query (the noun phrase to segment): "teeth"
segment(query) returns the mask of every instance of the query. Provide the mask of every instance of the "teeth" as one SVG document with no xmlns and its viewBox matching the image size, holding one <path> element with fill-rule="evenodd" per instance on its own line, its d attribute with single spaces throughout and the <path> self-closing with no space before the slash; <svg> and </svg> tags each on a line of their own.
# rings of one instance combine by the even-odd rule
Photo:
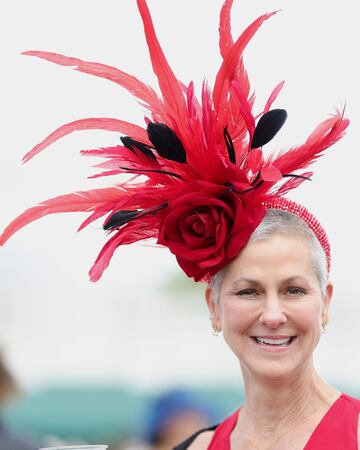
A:
<svg viewBox="0 0 360 450">
<path fill-rule="evenodd" d="M 273 345 L 284 345 L 288 344 L 291 340 L 291 337 L 283 339 L 279 339 L 261 338 L 257 338 L 257 337 L 255 338 L 258 343 L 261 343 Z"/>
</svg>

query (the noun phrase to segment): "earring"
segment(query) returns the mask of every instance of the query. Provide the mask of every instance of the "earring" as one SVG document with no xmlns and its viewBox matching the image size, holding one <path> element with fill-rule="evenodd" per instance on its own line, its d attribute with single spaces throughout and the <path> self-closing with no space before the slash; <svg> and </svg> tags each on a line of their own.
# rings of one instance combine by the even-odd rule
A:
<svg viewBox="0 0 360 450">
<path fill-rule="evenodd" d="M 213 336 L 218 336 L 221 331 L 221 328 L 217 326 L 214 322 L 212 322 Z"/>
<path fill-rule="evenodd" d="M 327 321 L 326 321 L 322 323 L 321 327 L 321 331 L 323 334 L 326 333 L 326 327 L 328 323 Z"/>
</svg>

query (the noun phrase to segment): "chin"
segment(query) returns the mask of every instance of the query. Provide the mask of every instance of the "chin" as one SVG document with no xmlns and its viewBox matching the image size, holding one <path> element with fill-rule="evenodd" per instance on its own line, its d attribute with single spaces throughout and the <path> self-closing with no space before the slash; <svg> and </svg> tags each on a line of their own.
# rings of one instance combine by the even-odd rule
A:
<svg viewBox="0 0 360 450">
<path fill-rule="evenodd" d="M 271 359 L 266 360 L 258 358 L 245 361 L 240 358 L 240 364 L 244 377 L 246 376 L 255 377 L 259 379 L 263 379 L 264 381 L 277 383 L 280 382 L 287 382 L 292 378 L 301 373 L 307 370 L 307 368 L 311 366 L 312 355 L 306 359 L 291 358 L 279 360 Z"/>
</svg>

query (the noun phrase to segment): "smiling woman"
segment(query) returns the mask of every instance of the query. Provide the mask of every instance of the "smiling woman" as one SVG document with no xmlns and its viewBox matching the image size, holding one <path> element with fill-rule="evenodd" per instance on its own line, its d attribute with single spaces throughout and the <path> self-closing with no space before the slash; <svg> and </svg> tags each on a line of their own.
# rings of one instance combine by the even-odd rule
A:
<svg viewBox="0 0 360 450">
<path fill-rule="evenodd" d="M 206 299 L 211 315 L 214 331 L 223 333 L 224 339 L 239 361 L 245 385 L 245 401 L 241 408 L 217 427 L 197 433 L 176 448 L 220 450 L 241 449 L 281 450 L 352 449 L 358 449 L 357 435 L 360 401 L 341 392 L 324 381 L 314 368 L 313 353 L 329 320 L 329 309 L 333 288 L 328 276 L 325 252 L 314 234 L 303 220 L 291 213 L 275 210 L 268 210 L 265 218 L 250 238 L 249 242 L 234 260 L 213 277 L 206 290 Z"/>
<path fill-rule="evenodd" d="M 313 352 L 328 321 L 332 289 L 329 274 L 331 264 L 330 247 L 325 231 L 314 216 L 303 207 L 287 199 L 285 194 L 313 177 L 308 169 L 325 151 L 343 137 L 349 123 L 344 110 L 338 109 L 316 126 L 303 143 L 284 150 L 265 153 L 264 148 L 282 128 L 288 115 L 284 109 L 273 107 L 284 84 L 283 80 L 272 88 L 264 105 L 258 108 L 243 57 L 244 51 L 258 30 L 277 13 L 273 11 L 259 16 L 235 40 L 232 35 L 230 17 L 233 0 L 225 0 L 220 13 L 219 34 L 220 65 L 212 88 L 205 80 L 198 95 L 193 82 L 185 84 L 173 72 L 160 46 L 146 0 L 137 0 L 152 64 L 159 86 L 158 92 L 144 82 L 114 67 L 46 51 L 28 50 L 25 54 L 111 81 L 128 90 L 147 110 L 142 126 L 117 118 L 102 117 L 74 120 L 53 131 L 23 157 L 28 161 L 61 138 L 79 130 L 106 130 L 117 134 L 113 145 L 81 151 L 83 155 L 102 158 L 101 171 L 90 178 L 117 176 L 117 183 L 110 187 L 70 193 L 46 200 L 27 210 L 10 223 L 0 236 L 0 246 L 22 227 L 49 214 L 68 212 L 89 212 L 79 229 L 103 218 L 102 228 L 110 236 L 89 271 L 91 282 L 99 280 L 119 246 L 152 238 L 170 250 L 187 276 L 208 283 L 206 298 L 216 334 L 222 330 L 225 340 L 239 361 L 245 382 L 246 398 L 240 409 L 214 429 L 198 433 L 176 448 L 231 450 L 239 449 L 298 450 L 304 449 L 353 450 L 358 449 L 357 432 L 360 402 L 326 383 L 313 368 Z"/>
</svg>

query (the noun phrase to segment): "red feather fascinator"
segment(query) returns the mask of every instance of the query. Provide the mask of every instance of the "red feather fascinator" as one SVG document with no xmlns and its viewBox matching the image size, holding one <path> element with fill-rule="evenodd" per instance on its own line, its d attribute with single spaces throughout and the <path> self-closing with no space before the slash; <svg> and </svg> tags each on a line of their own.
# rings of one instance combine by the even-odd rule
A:
<svg viewBox="0 0 360 450">
<path fill-rule="evenodd" d="M 313 174 L 305 169 L 342 136 L 349 122 L 339 111 L 316 127 L 304 144 L 278 154 L 265 157 L 261 148 L 279 131 L 286 119 L 286 110 L 271 108 L 283 85 L 276 86 L 262 111 L 253 113 L 254 98 L 243 62 L 244 49 L 262 24 L 275 13 L 261 15 L 234 41 L 231 34 L 230 19 L 232 0 L 226 0 L 220 14 L 220 49 L 222 60 L 212 91 L 204 81 L 200 98 L 196 98 L 193 81 L 187 87 L 176 78 L 165 57 L 156 36 L 150 14 L 145 0 L 137 0 L 153 67 L 159 83 L 160 94 L 136 78 L 114 67 L 47 52 L 29 51 L 23 54 L 34 56 L 115 82 L 133 94 L 148 111 L 144 127 L 113 118 L 88 118 L 69 123 L 57 129 L 25 155 L 23 161 L 28 161 L 58 139 L 77 130 L 100 129 L 121 133 L 120 142 L 112 147 L 83 151 L 82 155 L 97 156 L 105 159 L 99 166 L 103 171 L 94 177 L 131 173 L 128 181 L 109 188 L 75 192 L 47 200 L 25 211 L 8 226 L 0 237 L 0 245 L 4 244 L 11 235 L 27 224 L 48 214 L 77 211 L 90 212 L 89 217 L 81 224 L 80 229 L 105 215 L 103 226 L 111 236 L 101 251 L 90 271 L 90 280 L 98 281 L 118 246 L 150 238 L 169 248 L 186 274 L 198 281 L 213 275 L 237 256 L 263 218 L 267 208 L 274 207 L 298 212 L 315 231 L 329 258 L 323 231 L 313 217 L 282 197 Z"/>
</svg>

